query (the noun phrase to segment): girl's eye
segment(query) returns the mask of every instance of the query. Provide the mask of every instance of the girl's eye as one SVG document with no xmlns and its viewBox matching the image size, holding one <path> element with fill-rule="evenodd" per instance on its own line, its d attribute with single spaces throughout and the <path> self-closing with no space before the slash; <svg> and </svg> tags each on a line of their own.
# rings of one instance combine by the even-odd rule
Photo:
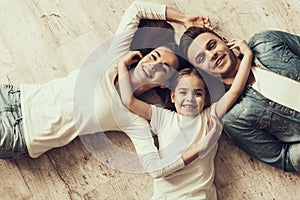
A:
<svg viewBox="0 0 300 200">
<path fill-rule="evenodd" d="M 202 96 L 203 94 L 203 92 L 195 92 L 195 96 Z"/>
<path fill-rule="evenodd" d="M 184 95 L 187 93 L 185 91 L 181 91 L 180 93 L 179 91 L 179 94 Z"/>
</svg>

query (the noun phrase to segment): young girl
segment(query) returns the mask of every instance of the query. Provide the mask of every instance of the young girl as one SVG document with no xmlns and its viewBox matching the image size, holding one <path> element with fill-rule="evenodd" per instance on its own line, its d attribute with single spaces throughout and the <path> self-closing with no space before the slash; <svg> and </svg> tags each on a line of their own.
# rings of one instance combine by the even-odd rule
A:
<svg viewBox="0 0 300 200">
<path fill-rule="evenodd" d="M 119 80 L 119 87 L 123 103 L 133 112 L 141 116 L 150 121 L 153 131 L 158 134 L 159 148 L 159 153 L 162 158 L 176 156 L 189 147 L 200 148 L 200 156 L 188 165 L 183 168 L 165 176 L 154 179 L 154 192 L 153 199 L 217 199 L 216 192 L 213 182 L 214 178 L 214 159 L 217 148 L 216 142 L 222 130 L 217 130 L 213 133 L 206 134 L 208 129 L 207 125 L 211 117 L 214 116 L 220 119 L 237 99 L 243 90 L 249 74 L 252 58 L 252 52 L 244 41 L 237 39 L 227 42 L 231 49 L 236 48 L 244 55 L 239 69 L 230 90 L 222 96 L 220 100 L 208 107 L 208 91 L 205 83 L 196 69 L 192 68 L 188 68 L 181 70 L 174 88 L 171 92 L 171 101 L 174 103 L 177 113 L 141 101 L 133 96 L 133 90 L 129 81 L 129 77 L 127 71 L 128 66 L 138 57 L 142 57 L 140 52 L 131 52 L 118 64 Z M 145 70 L 150 76 L 152 72 L 159 69 L 149 66 L 145 66 Z M 167 70 L 171 70 L 167 65 L 159 66 Z M 162 85 L 167 86 L 164 82 Z"/>
</svg>

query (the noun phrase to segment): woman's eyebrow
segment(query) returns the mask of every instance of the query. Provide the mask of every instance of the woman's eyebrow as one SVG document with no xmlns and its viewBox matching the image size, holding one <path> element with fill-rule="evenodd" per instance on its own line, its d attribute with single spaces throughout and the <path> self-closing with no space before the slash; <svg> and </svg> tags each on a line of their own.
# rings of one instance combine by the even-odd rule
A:
<svg viewBox="0 0 300 200">
<path fill-rule="evenodd" d="M 156 50 L 153 52 L 157 53 L 158 57 L 161 57 L 161 54 L 157 51 Z"/>
</svg>

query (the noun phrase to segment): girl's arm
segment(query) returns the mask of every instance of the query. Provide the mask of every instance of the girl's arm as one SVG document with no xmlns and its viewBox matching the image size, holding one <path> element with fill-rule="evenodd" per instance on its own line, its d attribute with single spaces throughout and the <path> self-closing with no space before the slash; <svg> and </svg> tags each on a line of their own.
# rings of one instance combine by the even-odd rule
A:
<svg viewBox="0 0 300 200">
<path fill-rule="evenodd" d="M 243 57 L 240 63 L 240 65 L 232 84 L 230 89 L 226 92 L 216 104 L 216 113 L 218 118 L 221 119 L 226 112 L 228 111 L 238 98 L 243 91 L 248 79 L 252 62 L 253 55 L 251 50 L 248 46 L 246 42 L 243 40 L 238 39 L 234 39 L 227 43 L 227 45 L 232 49 L 236 48 L 238 50 L 243 54 Z"/>
<path fill-rule="evenodd" d="M 133 91 L 130 79 L 128 72 L 128 67 L 133 63 L 139 60 L 139 59 L 135 60 L 135 57 L 142 58 L 142 54 L 138 51 L 132 51 L 134 52 L 130 52 L 119 62 L 118 67 L 118 78 L 119 88 L 121 96 L 121 99 L 123 103 L 129 110 L 138 115 L 148 120 L 152 119 L 151 118 L 151 105 L 138 99 L 133 95 Z"/>
</svg>

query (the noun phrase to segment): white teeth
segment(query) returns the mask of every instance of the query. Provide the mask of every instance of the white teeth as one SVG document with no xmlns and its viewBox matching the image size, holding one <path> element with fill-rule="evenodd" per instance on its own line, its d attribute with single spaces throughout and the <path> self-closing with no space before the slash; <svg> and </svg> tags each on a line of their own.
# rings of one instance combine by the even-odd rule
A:
<svg viewBox="0 0 300 200">
<path fill-rule="evenodd" d="M 222 62 L 224 57 L 226 56 L 224 55 L 222 55 L 217 61 L 215 65 L 216 68 L 221 62 Z"/>
<path fill-rule="evenodd" d="M 192 109 L 194 107 L 191 105 L 183 105 L 183 107 L 188 109 Z"/>
<path fill-rule="evenodd" d="M 222 59 L 219 59 L 216 64 L 219 65 L 220 64 Z"/>
<path fill-rule="evenodd" d="M 150 79 L 151 77 L 151 76 L 148 70 L 143 66 L 142 68 L 143 70 Z"/>
</svg>

